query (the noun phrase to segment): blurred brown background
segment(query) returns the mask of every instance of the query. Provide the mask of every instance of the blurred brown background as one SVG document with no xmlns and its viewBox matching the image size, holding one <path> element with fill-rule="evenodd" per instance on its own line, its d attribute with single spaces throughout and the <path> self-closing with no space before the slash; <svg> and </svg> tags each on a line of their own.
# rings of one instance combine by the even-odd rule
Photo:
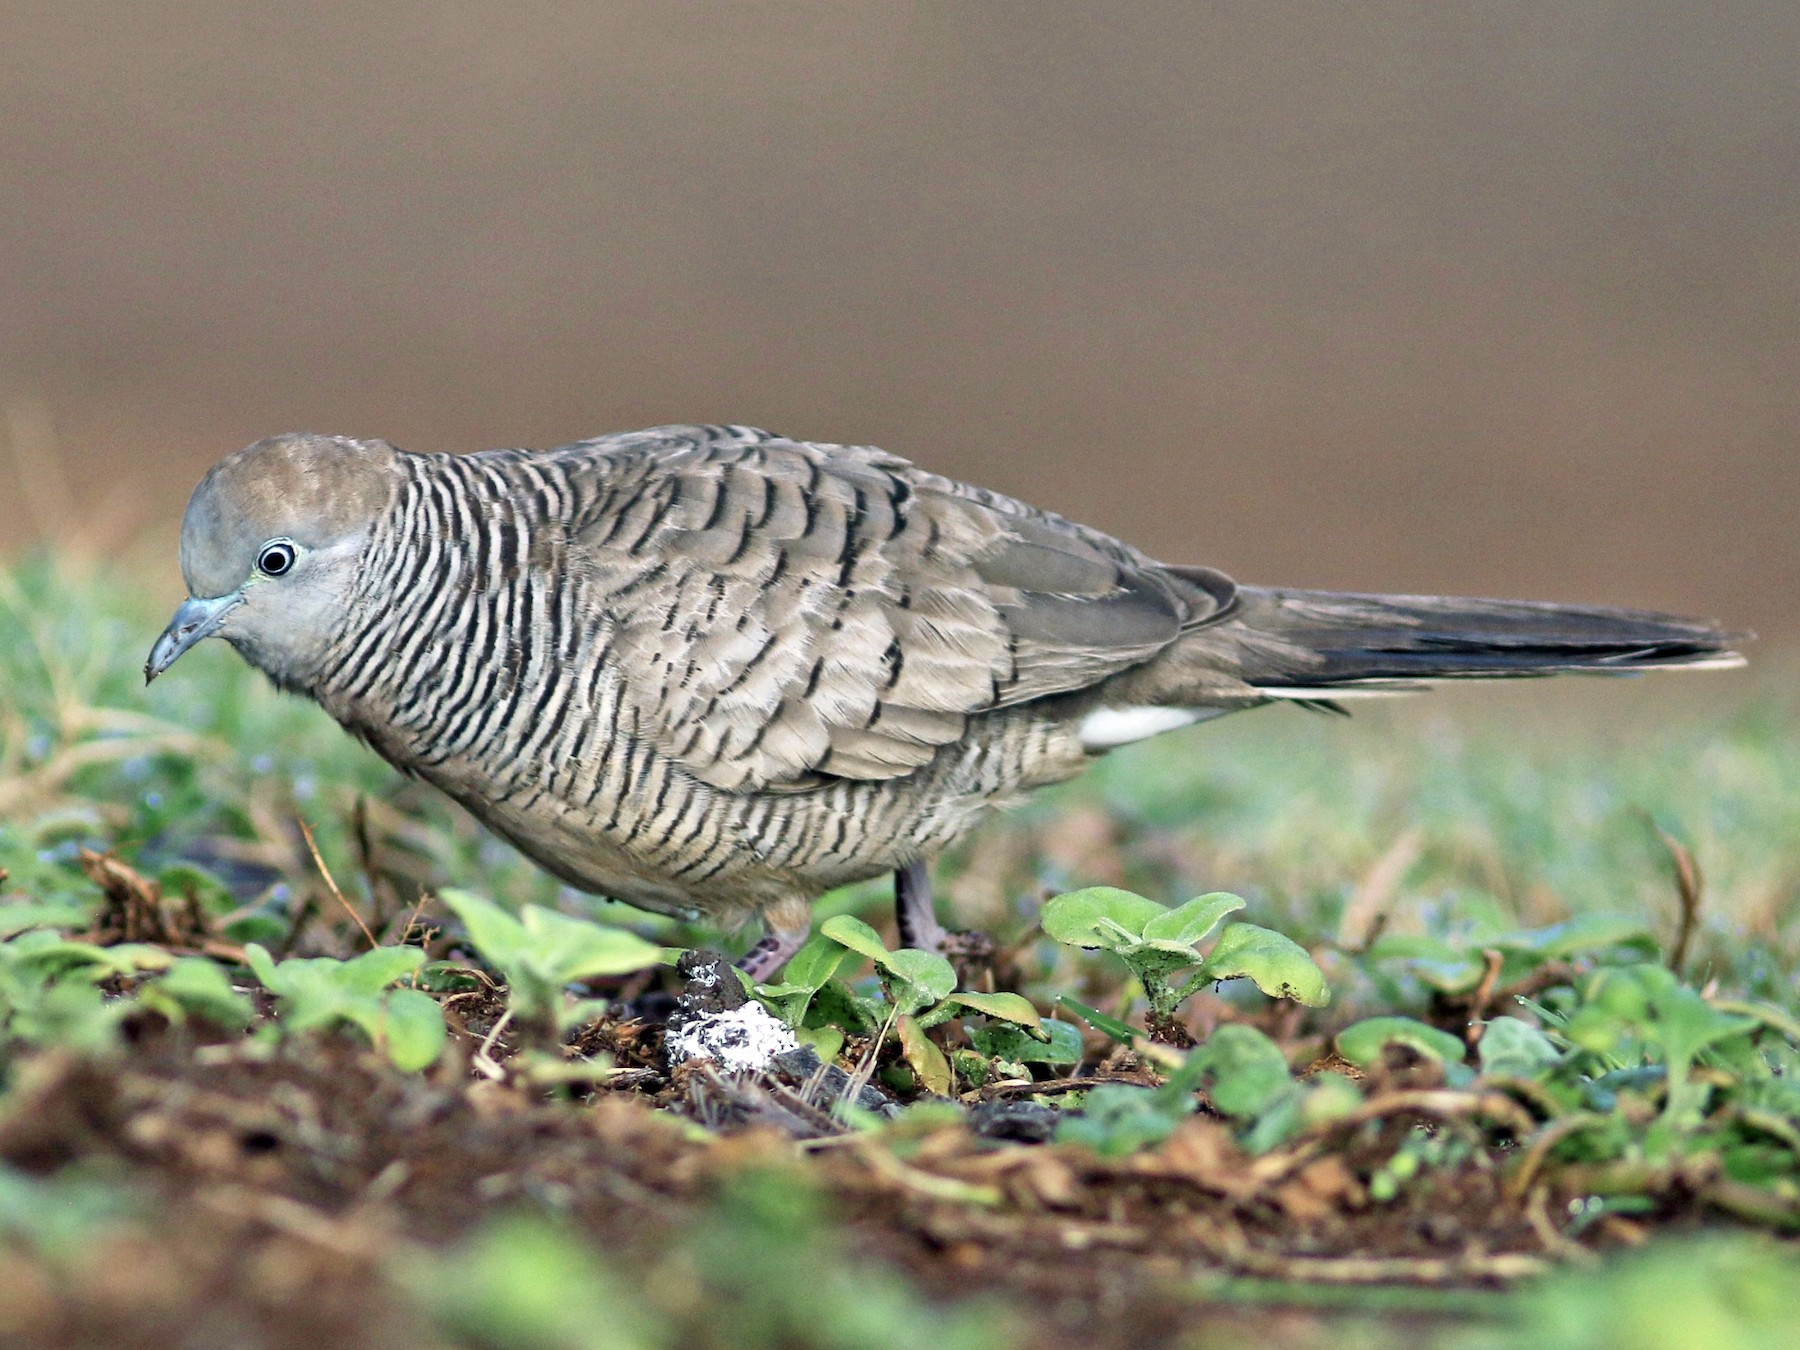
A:
<svg viewBox="0 0 1800 1350">
<path fill-rule="evenodd" d="M 0 4 L 0 549 L 72 530 L 89 549 L 168 531 L 198 472 L 229 448 L 291 427 L 387 437 L 413 450 L 541 444 L 662 421 L 743 420 L 807 438 L 871 442 L 1116 530 L 1168 559 L 1212 562 L 1249 579 L 1352 588 L 1460 590 L 1653 605 L 1712 614 L 1777 635 L 1800 633 L 1800 380 L 1800 6 L 1789 3 L 1296 4 L 882 3 L 118 3 Z"/>
</svg>

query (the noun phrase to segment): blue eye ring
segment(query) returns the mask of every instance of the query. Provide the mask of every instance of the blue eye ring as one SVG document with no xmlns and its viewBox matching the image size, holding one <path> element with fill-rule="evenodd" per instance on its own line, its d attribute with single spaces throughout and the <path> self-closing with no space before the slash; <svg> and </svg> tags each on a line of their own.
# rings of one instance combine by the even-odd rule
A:
<svg viewBox="0 0 1800 1350">
<path fill-rule="evenodd" d="M 290 571 L 297 559 L 297 550 L 291 542 L 284 540 L 276 540 L 265 544 L 259 554 L 257 561 L 257 570 L 266 576 L 278 577 Z"/>
</svg>

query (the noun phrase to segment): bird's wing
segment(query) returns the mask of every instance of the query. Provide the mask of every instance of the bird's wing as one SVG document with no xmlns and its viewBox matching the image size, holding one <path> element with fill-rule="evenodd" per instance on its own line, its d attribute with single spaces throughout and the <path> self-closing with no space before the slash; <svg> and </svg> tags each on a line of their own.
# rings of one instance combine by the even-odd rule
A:
<svg viewBox="0 0 1800 1350">
<path fill-rule="evenodd" d="M 881 450 L 790 441 L 745 428 L 669 428 L 594 441 L 555 454 L 590 458 L 605 487 L 572 537 L 570 558 L 616 627 L 613 649 L 627 697 L 664 750 L 709 784 L 734 791 L 807 785 L 824 776 L 869 780 L 906 775 L 963 734 L 971 715 L 1086 687 L 1145 660 L 1230 603 L 1231 583 L 1211 574 L 1169 572 L 1115 540 L 1022 503 L 926 473 Z"/>
</svg>

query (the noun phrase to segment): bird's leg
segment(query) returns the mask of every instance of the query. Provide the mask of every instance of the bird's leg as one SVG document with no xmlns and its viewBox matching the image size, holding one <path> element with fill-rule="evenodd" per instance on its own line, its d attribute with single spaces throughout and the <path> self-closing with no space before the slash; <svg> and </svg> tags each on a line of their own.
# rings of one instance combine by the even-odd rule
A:
<svg viewBox="0 0 1800 1350">
<path fill-rule="evenodd" d="M 737 961 L 736 965 L 758 983 L 768 983 L 809 938 L 811 930 L 811 907 L 809 901 L 795 898 L 781 901 L 770 907 L 764 916 L 765 934 L 757 943 Z"/>
<path fill-rule="evenodd" d="M 943 954 L 951 935 L 936 918 L 929 868 L 926 860 L 918 859 L 894 872 L 897 929 L 902 947 L 917 948 Z"/>
<path fill-rule="evenodd" d="M 945 928 L 936 917 L 928 864 L 923 860 L 917 860 L 895 872 L 896 915 L 899 938 L 902 946 L 928 950 L 974 968 L 992 960 L 996 948 L 993 940 L 981 932 L 953 931 Z"/>
</svg>

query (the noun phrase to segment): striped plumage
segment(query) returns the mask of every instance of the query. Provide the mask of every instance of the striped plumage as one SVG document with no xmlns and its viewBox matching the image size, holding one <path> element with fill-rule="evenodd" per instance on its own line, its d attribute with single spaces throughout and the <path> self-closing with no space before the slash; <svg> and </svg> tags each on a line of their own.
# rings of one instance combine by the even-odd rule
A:
<svg viewBox="0 0 1800 1350">
<path fill-rule="evenodd" d="M 203 635 L 220 634 L 283 687 L 308 695 L 393 763 L 438 785 L 553 873 L 577 886 L 655 909 L 736 919 L 763 912 L 782 937 L 767 966 L 804 933 L 809 902 L 825 889 L 927 859 L 1016 792 L 1070 776 L 1105 747 L 1278 697 L 1316 703 L 1440 679 L 1735 661 L 1712 626 L 1633 612 L 1495 602 L 1257 590 L 1207 569 L 1164 566 L 1112 538 L 1011 499 L 932 475 L 877 449 L 797 443 L 746 427 L 665 427 L 548 450 L 412 456 L 383 443 L 295 435 L 262 442 L 220 463 L 196 491 L 183 528 L 183 567 L 193 596 L 151 656 L 152 676 Z"/>
</svg>

